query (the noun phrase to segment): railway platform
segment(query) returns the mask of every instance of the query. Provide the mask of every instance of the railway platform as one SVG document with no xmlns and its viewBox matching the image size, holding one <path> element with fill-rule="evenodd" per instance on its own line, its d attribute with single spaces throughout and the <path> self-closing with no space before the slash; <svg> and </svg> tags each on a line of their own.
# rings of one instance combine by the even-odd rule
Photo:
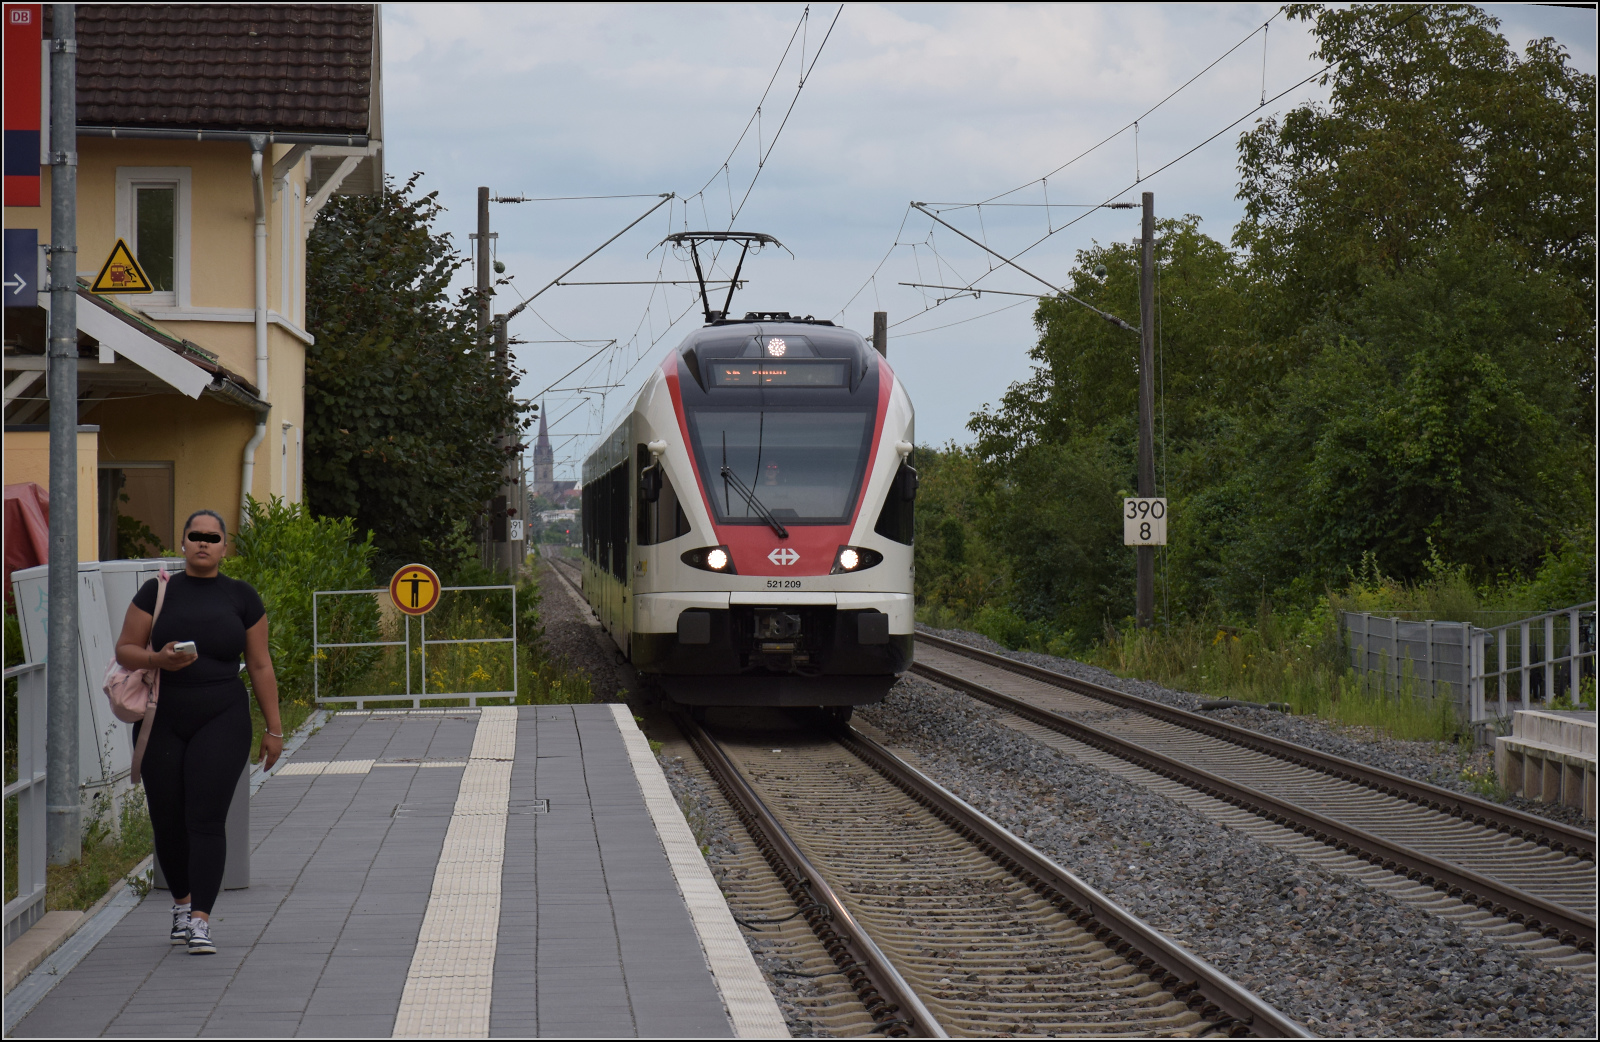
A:
<svg viewBox="0 0 1600 1042">
<path fill-rule="evenodd" d="M 624 705 L 583 705 L 338 713 L 275 770 L 251 800 L 251 887 L 222 893 L 213 918 L 217 956 L 193 956 L 168 941 L 169 895 L 157 889 L 130 911 L 15 1024 L 11 1036 L 490 1037 L 787 1037 L 785 1024 L 645 740 Z"/>
</svg>

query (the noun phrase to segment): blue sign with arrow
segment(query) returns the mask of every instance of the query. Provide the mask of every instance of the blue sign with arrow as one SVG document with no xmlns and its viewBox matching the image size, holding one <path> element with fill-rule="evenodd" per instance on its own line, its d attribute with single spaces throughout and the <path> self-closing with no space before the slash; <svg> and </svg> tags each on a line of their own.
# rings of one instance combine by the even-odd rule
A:
<svg viewBox="0 0 1600 1042">
<path fill-rule="evenodd" d="M 37 229 L 4 229 L 4 278 L 2 294 L 6 307 L 37 306 L 39 257 L 38 234 Z"/>
</svg>

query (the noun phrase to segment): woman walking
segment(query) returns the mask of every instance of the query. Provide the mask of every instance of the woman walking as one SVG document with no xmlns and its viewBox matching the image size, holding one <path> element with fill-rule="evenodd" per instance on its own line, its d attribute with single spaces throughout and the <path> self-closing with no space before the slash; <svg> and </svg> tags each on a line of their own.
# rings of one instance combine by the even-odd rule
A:
<svg viewBox="0 0 1600 1042">
<path fill-rule="evenodd" d="M 222 883 L 226 854 L 225 820 L 239 777 L 249 758 L 252 730 L 247 691 L 238 673 L 241 653 L 266 725 L 260 755 L 269 770 L 281 755 L 283 739 L 275 676 L 268 648 L 268 623 L 261 599 L 251 584 L 218 574 L 227 536 L 221 516 L 203 509 L 190 516 L 183 529 L 184 571 L 170 579 L 156 619 L 159 579 L 146 583 L 132 600 L 116 650 L 117 660 L 129 670 L 160 667 L 159 701 L 141 765 L 158 858 L 174 899 L 171 942 L 188 946 L 189 954 L 215 954 L 208 921 Z"/>
</svg>

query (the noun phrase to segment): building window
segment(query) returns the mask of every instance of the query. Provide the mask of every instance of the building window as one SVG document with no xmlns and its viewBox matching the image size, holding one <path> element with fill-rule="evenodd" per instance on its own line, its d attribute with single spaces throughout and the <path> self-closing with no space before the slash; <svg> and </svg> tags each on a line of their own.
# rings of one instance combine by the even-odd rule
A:
<svg viewBox="0 0 1600 1042">
<path fill-rule="evenodd" d="M 128 299 L 139 308 L 189 308 L 191 169 L 186 167 L 118 167 L 116 171 L 116 235 L 128 243 L 154 287 L 154 292 Z"/>
<path fill-rule="evenodd" d="M 173 476 L 175 467 L 171 461 L 101 463 L 99 469 L 99 526 L 100 558 L 104 560 L 129 559 L 161 556 L 163 551 L 177 546 L 174 528 Z"/>
<path fill-rule="evenodd" d="M 174 286 L 176 243 L 176 185 L 139 185 L 134 186 L 135 216 L 135 241 L 133 247 L 140 265 L 157 292 L 173 292 Z"/>
</svg>

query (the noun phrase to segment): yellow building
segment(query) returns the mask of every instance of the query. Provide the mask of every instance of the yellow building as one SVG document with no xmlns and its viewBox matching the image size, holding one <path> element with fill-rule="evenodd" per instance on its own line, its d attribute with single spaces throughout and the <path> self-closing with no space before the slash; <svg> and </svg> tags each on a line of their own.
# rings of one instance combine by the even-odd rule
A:
<svg viewBox="0 0 1600 1042">
<path fill-rule="evenodd" d="M 335 193 L 370 193 L 382 186 L 381 36 L 377 5 L 77 5 L 79 343 L 80 557 L 87 560 L 145 555 L 178 544 L 177 526 L 194 509 L 214 508 L 236 529 L 244 497 L 301 499 L 305 355 L 313 340 L 306 330 L 306 241 L 320 210 Z M 49 295 L 40 293 L 37 306 L 5 309 L 5 482 L 48 482 L 45 339 Z M 155 291 L 95 296 L 88 290 L 120 239 L 134 252 Z M 38 207 L 6 206 L 6 229 L 36 229 L 41 246 L 50 240 L 50 167 L 45 166 Z"/>
</svg>

